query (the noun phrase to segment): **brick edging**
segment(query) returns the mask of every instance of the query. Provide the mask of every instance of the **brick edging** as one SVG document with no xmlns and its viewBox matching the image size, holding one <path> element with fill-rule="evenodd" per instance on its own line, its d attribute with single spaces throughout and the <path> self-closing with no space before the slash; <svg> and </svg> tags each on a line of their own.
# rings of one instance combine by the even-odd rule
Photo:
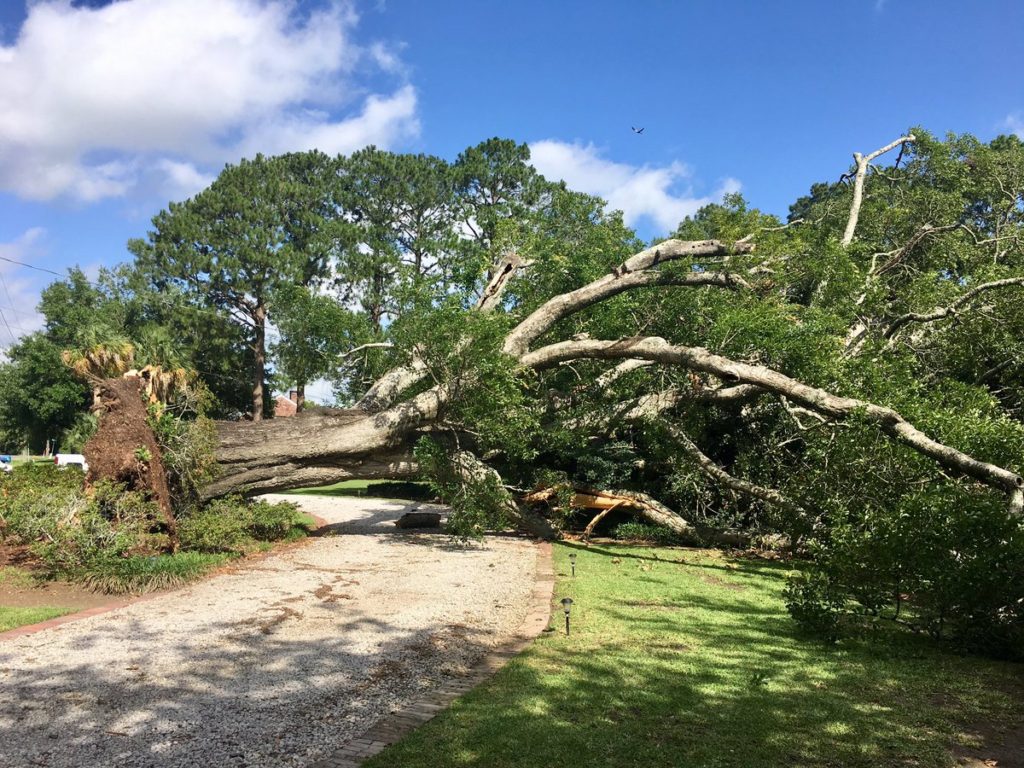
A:
<svg viewBox="0 0 1024 768">
<path fill-rule="evenodd" d="M 0 633 L 0 643 L 60 626 L 69 623 L 110 612 L 137 603 L 154 599 L 167 593 L 161 592 L 118 599 L 112 602 L 73 612 L 47 620 L 19 627 Z"/>
<path fill-rule="evenodd" d="M 363 762 L 430 720 L 452 702 L 492 676 L 529 645 L 549 625 L 555 580 L 554 575 L 551 542 L 539 542 L 536 547 L 536 564 L 533 589 L 528 610 L 516 633 L 507 640 L 490 651 L 464 676 L 443 683 L 439 688 L 409 702 L 379 720 L 366 731 L 357 737 L 349 740 L 331 754 L 313 763 L 309 768 L 355 768 Z"/>
</svg>

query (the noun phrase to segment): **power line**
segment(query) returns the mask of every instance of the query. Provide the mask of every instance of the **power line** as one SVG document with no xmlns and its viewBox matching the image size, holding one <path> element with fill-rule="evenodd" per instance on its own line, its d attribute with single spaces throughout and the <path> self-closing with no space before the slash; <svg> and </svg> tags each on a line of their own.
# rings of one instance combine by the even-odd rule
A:
<svg viewBox="0 0 1024 768">
<path fill-rule="evenodd" d="M 0 256 L 0 260 L 4 261 L 35 270 L 48 273 L 60 277 L 64 277 L 65 275 L 50 269 L 36 266 L 12 259 L 4 256 Z"/>
</svg>

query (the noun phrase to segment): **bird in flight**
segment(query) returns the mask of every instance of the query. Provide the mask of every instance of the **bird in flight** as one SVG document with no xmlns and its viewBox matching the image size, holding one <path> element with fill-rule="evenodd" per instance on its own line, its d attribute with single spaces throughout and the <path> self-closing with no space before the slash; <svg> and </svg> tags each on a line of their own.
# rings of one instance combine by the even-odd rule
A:
<svg viewBox="0 0 1024 768">
<path fill-rule="evenodd" d="M 644 127 L 636 128 L 638 127 L 631 127 L 632 131 L 638 135 L 643 133 L 645 129 Z"/>
</svg>

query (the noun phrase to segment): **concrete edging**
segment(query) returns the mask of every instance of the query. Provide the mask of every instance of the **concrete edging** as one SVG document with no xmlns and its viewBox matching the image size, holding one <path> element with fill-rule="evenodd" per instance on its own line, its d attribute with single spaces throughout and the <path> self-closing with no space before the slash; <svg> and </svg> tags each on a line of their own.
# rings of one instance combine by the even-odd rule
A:
<svg viewBox="0 0 1024 768">
<path fill-rule="evenodd" d="M 551 542 L 539 542 L 537 546 L 534 585 L 527 613 L 516 633 L 502 644 L 489 651 L 473 668 L 468 675 L 448 681 L 435 690 L 409 702 L 379 720 L 358 737 L 348 740 L 333 753 L 313 763 L 309 768 L 354 768 L 430 720 L 455 700 L 491 677 L 528 646 L 549 624 L 555 582 Z"/>
</svg>

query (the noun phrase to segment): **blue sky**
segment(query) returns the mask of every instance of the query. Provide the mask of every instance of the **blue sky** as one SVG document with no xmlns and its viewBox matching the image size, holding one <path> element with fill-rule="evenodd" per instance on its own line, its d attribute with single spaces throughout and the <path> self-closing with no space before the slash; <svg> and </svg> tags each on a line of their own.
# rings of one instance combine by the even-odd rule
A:
<svg viewBox="0 0 1024 768">
<path fill-rule="evenodd" d="M 612 201 L 645 238 L 665 234 L 684 215 L 736 188 L 754 205 L 779 214 L 815 181 L 839 177 L 854 150 L 871 151 L 916 124 L 937 133 L 970 132 L 986 140 L 1006 131 L 1024 135 L 1024 4 L 1013 0 L 836 0 L 813 2 L 614 2 L 601 0 L 424 2 L 420 0 L 271 2 L 267 0 L 139 0 L 72 2 L 0 2 L 0 256 L 59 271 L 77 263 L 91 272 L 126 259 L 125 241 L 145 234 L 151 216 L 168 203 L 199 191 L 225 163 L 246 155 L 315 148 L 346 153 L 368 144 L 453 158 L 460 150 L 495 134 L 530 143 L 541 172 Z M 0 303 L 13 333 L 0 326 L 0 348 L 40 324 L 33 305 L 50 276 L 0 260 Z"/>
</svg>

